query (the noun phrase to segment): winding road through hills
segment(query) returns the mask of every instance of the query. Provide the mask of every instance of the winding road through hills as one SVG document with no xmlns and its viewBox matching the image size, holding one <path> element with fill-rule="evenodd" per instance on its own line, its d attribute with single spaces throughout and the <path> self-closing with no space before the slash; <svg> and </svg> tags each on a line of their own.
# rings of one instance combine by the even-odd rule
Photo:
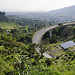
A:
<svg viewBox="0 0 75 75">
<path fill-rule="evenodd" d="M 42 28 L 42 29 L 37 31 L 34 35 L 32 41 L 32 43 L 39 44 L 40 44 L 43 36 L 46 32 L 53 29 L 54 28 L 59 27 L 59 25 L 52 25 L 54 26 L 45 27 L 47 28 Z M 71 22 L 67 23 L 65 23 L 61 26 L 73 25 L 75 25 L 75 22 Z M 47 57 L 47 55 L 49 59 L 51 56 L 49 58 L 49 55 L 45 53 L 44 56 Z M 36 50 L 39 52 L 37 49 Z"/>
</svg>

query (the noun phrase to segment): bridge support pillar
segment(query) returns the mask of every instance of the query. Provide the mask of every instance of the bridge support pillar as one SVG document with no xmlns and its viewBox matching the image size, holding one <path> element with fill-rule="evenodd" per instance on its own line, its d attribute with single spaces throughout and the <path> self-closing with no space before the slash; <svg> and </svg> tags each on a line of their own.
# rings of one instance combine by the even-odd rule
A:
<svg viewBox="0 0 75 75">
<path fill-rule="evenodd" d="M 52 36 L 52 30 L 50 30 L 49 33 L 49 40 Z"/>
</svg>

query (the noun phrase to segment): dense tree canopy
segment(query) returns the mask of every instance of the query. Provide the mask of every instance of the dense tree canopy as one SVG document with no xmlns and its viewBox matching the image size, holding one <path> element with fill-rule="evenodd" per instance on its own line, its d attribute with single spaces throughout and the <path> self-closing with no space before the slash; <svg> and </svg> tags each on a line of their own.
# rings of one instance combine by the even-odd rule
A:
<svg viewBox="0 0 75 75">
<path fill-rule="evenodd" d="M 0 21 L 4 21 L 7 22 L 8 20 L 9 19 L 5 16 L 5 12 L 1 12 L 0 10 Z"/>
</svg>

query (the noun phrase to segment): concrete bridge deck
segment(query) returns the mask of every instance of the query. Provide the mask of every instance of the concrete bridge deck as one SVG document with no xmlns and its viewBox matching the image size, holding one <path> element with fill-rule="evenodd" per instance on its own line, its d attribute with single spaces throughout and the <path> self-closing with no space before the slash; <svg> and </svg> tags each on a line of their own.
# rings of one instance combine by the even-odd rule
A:
<svg viewBox="0 0 75 75">
<path fill-rule="evenodd" d="M 52 25 L 54 26 L 45 27 L 47 28 L 42 28 L 42 29 L 37 31 L 34 35 L 32 41 L 32 43 L 39 44 L 40 43 L 43 36 L 46 32 L 54 28 L 59 27 L 59 25 Z M 73 25 L 75 25 L 75 22 L 71 22 L 67 23 L 65 23 L 61 26 Z"/>
</svg>

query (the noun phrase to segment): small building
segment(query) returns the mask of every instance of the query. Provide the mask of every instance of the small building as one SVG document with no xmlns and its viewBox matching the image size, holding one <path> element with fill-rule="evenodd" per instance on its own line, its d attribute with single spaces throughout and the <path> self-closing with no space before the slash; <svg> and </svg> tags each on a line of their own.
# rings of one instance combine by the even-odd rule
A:
<svg viewBox="0 0 75 75">
<path fill-rule="evenodd" d="M 71 41 L 67 41 L 69 42 L 66 42 L 59 45 L 64 49 L 71 48 L 69 47 L 75 46 L 75 42 Z"/>
</svg>

